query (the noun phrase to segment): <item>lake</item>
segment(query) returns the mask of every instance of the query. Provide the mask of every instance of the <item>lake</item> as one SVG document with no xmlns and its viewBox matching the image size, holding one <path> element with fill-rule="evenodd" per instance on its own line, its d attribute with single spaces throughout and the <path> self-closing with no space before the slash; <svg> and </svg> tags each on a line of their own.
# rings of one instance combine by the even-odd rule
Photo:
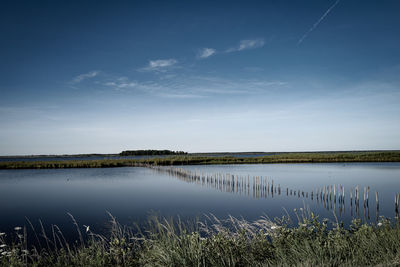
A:
<svg viewBox="0 0 400 267">
<path fill-rule="evenodd" d="M 393 218 L 395 214 L 394 195 L 400 192 L 400 163 L 348 163 L 344 164 L 330 163 L 328 164 L 271 164 L 249 165 L 213 165 L 176 167 L 195 173 L 206 175 L 213 175 L 241 177 L 242 186 L 235 189 L 217 186 L 215 182 L 195 182 L 161 171 L 138 167 L 82 169 L 5 170 L 0 170 L 0 231 L 11 231 L 16 226 L 28 225 L 26 217 L 37 227 L 40 219 L 46 227 L 52 224 L 58 225 L 68 237 L 74 238 L 74 227 L 67 213 L 71 213 L 81 225 L 88 225 L 96 232 L 103 232 L 107 227 L 108 217 L 107 210 L 122 224 L 143 223 L 152 214 L 168 217 L 177 216 L 184 220 L 200 217 L 204 214 L 213 214 L 220 218 L 225 218 L 229 215 L 254 220 L 265 214 L 271 218 L 280 217 L 288 214 L 295 219 L 293 210 L 308 209 L 324 218 L 335 220 L 335 216 L 347 225 L 355 216 L 375 223 L 377 214 Z M 326 196 L 326 201 L 316 197 L 317 189 L 326 186 L 340 184 L 344 187 L 345 195 L 343 207 Z M 357 215 L 355 206 L 350 206 L 350 188 L 354 188 L 357 184 L 360 189 L 360 203 Z M 370 189 L 368 208 L 363 208 L 363 191 L 368 185 Z M 375 191 L 379 192 L 379 213 L 376 212 Z M 266 187 L 274 180 L 274 192 L 267 192 Z M 262 189 L 253 188 L 253 176 L 256 185 L 263 181 Z M 247 180 L 250 186 L 242 187 Z M 280 185 L 280 193 L 276 190 Z"/>
</svg>

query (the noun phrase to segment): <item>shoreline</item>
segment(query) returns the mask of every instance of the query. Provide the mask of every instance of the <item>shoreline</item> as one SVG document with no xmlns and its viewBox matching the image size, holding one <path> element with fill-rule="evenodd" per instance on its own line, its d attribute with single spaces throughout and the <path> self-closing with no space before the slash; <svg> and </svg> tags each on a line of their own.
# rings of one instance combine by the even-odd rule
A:
<svg viewBox="0 0 400 267">
<path fill-rule="evenodd" d="M 299 163 L 351 163 L 374 162 L 400 162 L 400 151 L 375 151 L 373 152 L 305 152 L 292 153 L 288 152 L 279 154 L 256 157 L 220 156 L 195 156 L 189 155 L 181 156 L 155 157 L 144 159 L 115 159 L 87 160 L 48 160 L 40 161 L 8 161 L 0 162 L 0 169 L 48 169 L 71 168 L 101 168 L 124 167 L 136 167 L 149 165 L 162 166 L 197 165 L 211 165 L 234 164 L 279 164 L 286 163 L 290 164 Z"/>
</svg>

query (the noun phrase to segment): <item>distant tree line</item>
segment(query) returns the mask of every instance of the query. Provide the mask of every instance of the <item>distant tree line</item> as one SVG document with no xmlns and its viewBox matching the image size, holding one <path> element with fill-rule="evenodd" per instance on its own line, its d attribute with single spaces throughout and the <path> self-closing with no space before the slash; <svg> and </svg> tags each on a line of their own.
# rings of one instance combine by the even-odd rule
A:
<svg viewBox="0 0 400 267">
<path fill-rule="evenodd" d="M 162 150 L 125 150 L 127 151 L 123 151 L 118 155 L 123 156 L 134 156 L 153 155 L 182 155 L 187 154 L 187 152 L 181 151 Z"/>
</svg>

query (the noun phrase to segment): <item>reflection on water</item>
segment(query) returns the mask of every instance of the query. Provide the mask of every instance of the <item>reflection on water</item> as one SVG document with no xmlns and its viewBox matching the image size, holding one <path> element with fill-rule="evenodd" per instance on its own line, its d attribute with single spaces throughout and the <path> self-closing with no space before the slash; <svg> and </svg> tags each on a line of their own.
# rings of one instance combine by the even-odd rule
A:
<svg viewBox="0 0 400 267">
<path fill-rule="evenodd" d="M 249 196 L 256 198 L 273 198 L 274 194 L 280 196 L 282 191 L 280 184 L 274 185 L 274 180 L 264 176 L 249 176 L 234 175 L 227 173 L 212 173 L 212 174 L 174 167 L 152 166 L 147 167 L 162 173 L 166 173 L 183 181 L 190 183 L 194 183 L 200 186 L 204 186 L 208 188 L 213 188 L 220 191 Z M 346 207 L 346 198 L 345 187 L 340 184 L 336 185 L 328 185 L 322 186 L 314 191 L 312 188 L 308 191 L 299 190 L 287 187 L 283 189 L 286 193 L 286 197 L 292 196 L 303 199 L 305 198 L 314 201 L 321 205 L 327 210 L 332 210 L 335 215 L 345 215 Z M 360 217 L 360 196 L 359 185 L 349 190 L 349 200 L 348 204 L 350 208 L 350 217 Z M 362 204 L 364 215 L 364 220 L 370 220 L 370 186 L 364 187 Z M 399 218 L 399 194 L 395 192 L 394 206 L 395 218 Z M 376 220 L 379 220 L 379 194 L 375 190 L 375 203 L 373 203 L 375 207 Z M 355 210 L 353 215 L 353 204 Z"/>
<path fill-rule="evenodd" d="M 26 225 L 26 216 L 35 224 L 40 219 L 46 224 L 56 224 L 66 233 L 75 231 L 67 212 L 73 214 L 79 224 L 90 225 L 95 232 L 104 229 L 108 219 L 106 211 L 110 212 L 123 224 L 130 224 L 134 222 L 143 222 L 152 211 L 164 216 L 180 216 L 182 220 L 212 213 L 219 217 L 227 218 L 228 214 L 254 221 L 264 214 L 272 218 L 290 215 L 294 217 L 293 210 L 305 207 L 325 218 L 342 221 L 347 224 L 354 217 L 374 221 L 381 215 L 393 218 L 398 212 L 398 198 L 393 200 L 400 190 L 400 163 L 353 163 L 351 164 L 282 164 L 183 166 L 179 168 L 169 169 L 129 168 L 33 170 L 0 170 L 0 231 L 10 231 L 16 226 Z"/>
</svg>

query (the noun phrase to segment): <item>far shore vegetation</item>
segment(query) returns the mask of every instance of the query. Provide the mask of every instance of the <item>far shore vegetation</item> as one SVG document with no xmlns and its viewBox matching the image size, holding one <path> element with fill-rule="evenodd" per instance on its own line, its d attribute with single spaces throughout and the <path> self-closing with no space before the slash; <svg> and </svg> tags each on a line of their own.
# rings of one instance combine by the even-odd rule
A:
<svg viewBox="0 0 400 267">
<path fill-rule="evenodd" d="M 123 151 L 118 155 L 123 156 L 140 156 L 159 155 L 182 155 L 187 154 L 187 152 L 181 151 L 162 150 L 125 150 L 127 151 Z"/>
<path fill-rule="evenodd" d="M 0 160 L 2 158 L 12 159 L 13 158 L 18 159 L 25 158 L 29 159 L 36 158 L 67 158 L 86 157 L 90 158 L 91 157 L 102 157 L 106 158 L 110 157 L 127 156 L 144 156 L 167 155 L 183 155 L 189 153 L 182 151 L 162 150 L 158 150 L 148 149 L 146 150 L 126 150 L 119 153 L 111 153 L 105 154 L 101 153 L 79 154 L 71 154 L 53 155 L 49 154 L 41 155 L 22 155 L 4 156 L 0 156 Z"/>
<path fill-rule="evenodd" d="M 206 156 L 186 154 L 182 155 L 174 155 L 159 157 L 156 156 L 147 158 L 131 159 L 112 159 L 90 160 L 62 160 L 40 161 L 10 161 L 0 162 L 0 169 L 34 169 L 57 168 L 96 168 L 119 167 L 130 167 L 150 165 L 168 166 L 175 165 L 198 165 L 221 164 L 261 164 L 284 163 L 334 163 L 367 162 L 400 162 L 400 151 L 376 151 L 360 152 L 357 151 L 353 152 L 325 152 L 271 153 L 271 155 L 250 157 L 239 154 L 236 155 Z"/>
</svg>

